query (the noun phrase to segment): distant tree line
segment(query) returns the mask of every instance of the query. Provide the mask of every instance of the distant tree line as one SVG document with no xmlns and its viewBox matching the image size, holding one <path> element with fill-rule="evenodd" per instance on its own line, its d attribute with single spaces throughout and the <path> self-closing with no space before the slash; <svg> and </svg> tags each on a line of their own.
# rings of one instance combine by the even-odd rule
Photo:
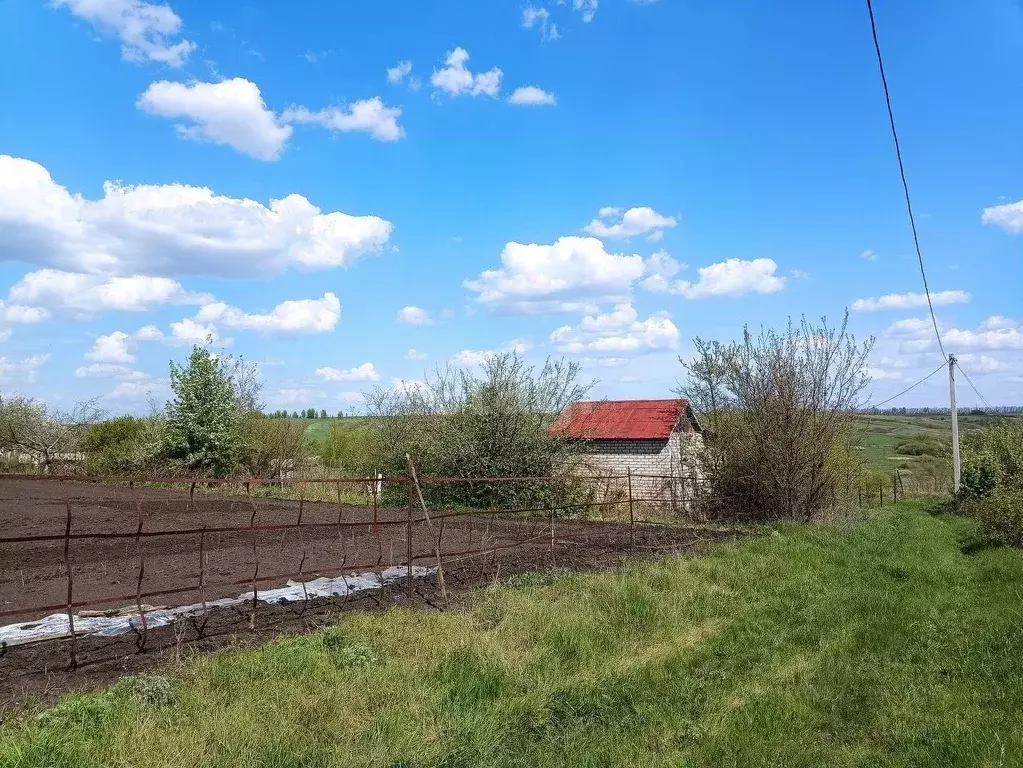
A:
<svg viewBox="0 0 1023 768">
<path fill-rule="evenodd" d="M 274 419 L 325 419 L 332 418 L 325 409 L 318 410 L 311 407 L 300 411 L 296 410 L 290 412 L 285 409 L 277 410 L 270 412 L 266 417 Z M 339 410 L 336 414 L 335 418 L 344 418 L 344 412 Z"/>
<path fill-rule="evenodd" d="M 886 415 L 922 416 L 931 415 L 949 415 L 952 410 L 948 407 L 925 407 L 866 408 L 859 412 L 864 413 Z M 995 415 L 1023 413 L 1023 405 L 1002 405 L 989 408 L 957 408 L 957 413 L 969 415 Z"/>
</svg>

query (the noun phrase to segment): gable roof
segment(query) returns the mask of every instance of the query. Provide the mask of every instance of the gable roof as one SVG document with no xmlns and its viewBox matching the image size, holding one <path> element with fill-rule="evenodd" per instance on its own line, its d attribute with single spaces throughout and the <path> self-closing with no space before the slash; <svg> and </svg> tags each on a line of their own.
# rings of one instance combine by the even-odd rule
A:
<svg viewBox="0 0 1023 768">
<path fill-rule="evenodd" d="M 695 429 L 699 429 L 687 401 L 683 399 L 662 399 L 658 400 L 633 400 L 578 402 L 570 405 L 552 428 L 553 433 L 575 438 L 588 439 L 667 439 L 683 413 L 688 414 Z"/>
</svg>

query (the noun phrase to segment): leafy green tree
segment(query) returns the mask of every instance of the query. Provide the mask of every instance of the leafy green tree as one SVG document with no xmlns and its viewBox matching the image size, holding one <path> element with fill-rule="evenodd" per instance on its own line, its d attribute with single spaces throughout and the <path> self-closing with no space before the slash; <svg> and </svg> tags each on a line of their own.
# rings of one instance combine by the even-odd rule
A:
<svg viewBox="0 0 1023 768">
<path fill-rule="evenodd" d="M 325 409 L 321 409 L 320 416 L 321 419 L 327 419 L 328 417 L 327 411 Z"/>
<path fill-rule="evenodd" d="M 236 463 L 239 447 L 239 410 L 230 377 L 218 360 L 206 349 L 195 346 L 185 367 L 170 363 L 170 381 L 173 397 L 166 407 L 167 424 L 164 433 L 164 452 L 169 459 L 192 472 L 218 477 L 230 474 Z"/>
</svg>

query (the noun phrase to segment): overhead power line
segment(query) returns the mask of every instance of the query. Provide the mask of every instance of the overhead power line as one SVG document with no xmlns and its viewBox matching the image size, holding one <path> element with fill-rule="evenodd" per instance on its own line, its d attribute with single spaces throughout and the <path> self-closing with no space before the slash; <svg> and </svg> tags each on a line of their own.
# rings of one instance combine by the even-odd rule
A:
<svg viewBox="0 0 1023 768">
<path fill-rule="evenodd" d="M 977 396 L 985 405 L 989 410 L 993 410 L 994 408 L 988 400 L 981 393 L 967 373 L 962 367 L 957 358 L 955 364 Z"/>
<path fill-rule="evenodd" d="M 939 371 L 945 368 L 947 364 L 943 363 L 933 371 L 922 379 L 911 385 L 897 394 L 877 404 L 871 406 L 875 408 L 878 408 L 898 398 L 912 390 L 929 379 Z"/>
<path fill-rule="evenodd" d="M 902 155 L 885 72 L 872 4 L 872 0 L 866 0 L 875 50 L 884 92 L 890 127 L 899 167 L 907 211 L 912 231 L 912 236 L 932 322 L 934 330 L 943 359 L 947 359 L 940 335 L 929 288 L 917 231 Z"/>
</svg>

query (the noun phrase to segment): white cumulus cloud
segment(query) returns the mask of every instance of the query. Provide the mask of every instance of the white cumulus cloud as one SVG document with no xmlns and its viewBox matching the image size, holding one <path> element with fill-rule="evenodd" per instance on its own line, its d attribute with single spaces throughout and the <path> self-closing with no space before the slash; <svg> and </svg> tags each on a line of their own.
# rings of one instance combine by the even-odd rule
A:
<svg viewBox="0 0 1023 768">
<path fill-rule="evenodd" d="M 599 4 L 599 0 L 573 0 L 573 8 L 581 13 L 583 22 L 588 23 L 593 19 Z"/>
<path fill-rule="evenodd" d="M 308 333 L 320 333 L 332 331 L 340 320 L 341 312 L 340 301 L 334 293 L 328 292 L 318 299 L 288 300 L 280 303 L 267 313 L 247 313 L 236 307 L 220 302 L 208 304 L 202 307 L 194 318 L 197 323 L 217 325 L 233 329 L 287 334 Z"/>
<path fill-rule="evenodd" d="M 0 301 L 0 341 L 8 338 L 11 332 L 8 325 L 23 324 L 29 325 L 47 321 L 52 315 L 51 311 L 44 307 L 25 305 Z"/>
<path fill-rule="evenodd" d="M 457 47 L 446 55 L 444 67 L 433 71 L 430 81 L 434 88 L 451 96 L 466 95 L 476 96 L 484 95 L 495 99 L 499 93 L 503 71 L 496 67 L 485 72 L 473 73 L 465 66 L 471 55 L 462 47 Z"/>
<path fill-rule="evenodd" d="M 1023 234 L 1023 200 L 1020 201 L 984 208 L 982 214 L 982 223 L 994 225 L 1011 234 Z"/>
<path fill-rule="evenodd" d="M 371 361 L 349 369 L 339 369 L 331 367 L 321 367 L 316 370 L 316 375 L 327 381 L 378 381 L 382 378 Z"/>
<path fill-rule="evenodd" d="M 644 320 L 639 320 L 637 312 L 631 304 L 623 303 L 615 306 L 610 313 L 584 316 L 577 326 L 565 325 L 554 330 L 549 338 L 556 350 L 563 354 L 597 357 L 612 356 L 675 349 L 679 343 L 680 331 L 665 313 L 655 314 Z"/>
<path fill-rule="evenodd" d="M 204 82 L 182 83 L 165 81 L 153 82 L 137 100 L 137 107 L 147 113 L 171 119 L 184 119 L 191 122 L 175 125 L 180 136 L 229 146 L 240 152 L 261 160 L 276 160 L 292 133 L 292 127 L 281 122 L 273 112 L 267 108 L 257 85 L 249 80 L 237 77 L 214 83 Z"/>
<path fill-rule="evenodd" d="M 665 276 L 655 274 L 644 283 L 647 289 L 680 295 L 688 299 L 698 299 L 714 297 L 736 297 L 753 293 L 768 294 L 783 290 L 787 279 L 777 275 L 777 264 L 772 259 L 762 258 L 747 260 L 734 258 L 699 268 L 697 281 L 677 280 L 669 282 Z"/>
<path fill-rule="evenodd" d="M 465 281 L 465 287 L 476 294 L 476 301 L 500 311 L 516 314 L 588 310 L 595 302 L 621 300 L 627 296 L 632 283 L 643 275 L 645 267 L 642 256 L 609 253 L 598 238 L 560 237 L 553 245 L 507 242 L 501 254 L 501 268 L 482 272 L 477 278 Z"/>
<path fill-rule="evenodd" d="M 203 345 L 210 341 L 218 341 L 225 346 L 231 344 L 231 339 L 222 339 L 214 326 L 201 324 L 189 318 L 169 324 L 170 332 L 166 333 L 154 325 L 147 325 L 130 334 L 120 330 L 96 337 L 92 348 L 84 355 L 86 359 L 99 364 L 129 365 L 135 361 L 135 351 L 139 342 L 156 342 L 171 346 L 182 346 Z"/>
<path fill-rule="evenodd" d="M 463 367 L 479 366 L 484 364 L 496 356 L 503 353 L 514 353 L 521 356 L 527 353 L 533 346 L 525 339 L 513 339 L 497 349 L 477 350 L 465 349 L 453 356 L 452 361 L 455 365 Z"/>
<path fill-rule="evenodd" d="M 958 351 L 997 350 L 1023 350 L 1023 332 L 1018 328 L 1007 327 L 994 330 L 976 330 L 951 328 L 945 331 L 942 336 L 946 347 Z"/>
<path fill-rule="evenodd" d="M 146 400 L 156 392 L 167 389 L 165 384 L 144 374 L 140 377 L 121 381 L 104 397 L 109 400 L 133 402 Z"/>
<path fill-rule="evenodd" d="M 333 131 L 345 133 L 357 132 L 366 133 L 378 141 L 391 142 L 401 139 L 405 134 L 398 122 L 401 114 L 400 108 L 386 106 L 380 97 L 373 97 L 368 99 L 356 101 L 346 106 L 332 106 L 314 112 L 302 106 L 288 108 L 281 116 L 282 121 L 289 123 L 318 125 Z"/>
<path fill-rule="evenodd" d="M 80 378 L 92 377 L 103 378 L 119 377 L 132 373 L 131 368 L 125 365 L 121 365 L 112 363 L 94 363 L 89 365 L 78 367 L 74 372 L 74 376 Z"/>
<path fill-rule="evenodd" d="M 135 358 L 133 352 L 133 338 L 128 334 L 120 330 L 101 336 L 96 339 L 92 348 L 84 357 L 98 363 L 107 363 L 126 364 L 134 362 Z"/>
<path fill-rule="evenodd" d="M 880 296 L 856 299 L 850 305 L 850 310 L 856 312 L 915 309 L 928 306 L 927 296 L 923 293 L 908 292 L 906 293 L 892 293 Z M 947 290 L 931 293 L 931 302 L 936 306 L 970 302 L 971 296 L 968 292 L 960 290 Z"/>
<path fill-rule="evenodd" d="M 401 114 L 400 108 L 386 106 L 379 96 L 356 101 L 349 105 L 333 106 L 314 111 L 304 106 L 291 106 L 278 116 L 267 107 L 257 84 L 242 78 L 233 78 L 214 83 L 202 82 L 183 83 L 164 81 L 152 83 L 137 101 L 138 108 L 152 114 L 172 119 L 184 119 L 191 122 L 176 125 L 179 135 L 185 138 L 207 141 L 228 146 L 257 159 L 269 161 L 278 159 L 293 132 L 292 123 L 317 125 L 332 131 L 347 133 L 357 132 L 366 133 L 379 141 L 392 142 L 404 137 L 404 132 L 398 122 Z"/>
<path fill-rule="evenodd" d="M 929 335 L 933 328 L 930 318 L 906 318 L 892 323 L 884 331 L 884 336 L 895 337 L 918 337 L 921 335 Z"/>
<path fill-rule="evenodd" d="M 392 84 L 398 84 L 411 74 L 413 67 L 412 62 L 407 61 L 401 61 L 393 67 L 387 68 L 386 73 L 388 82 Z"/>
<path fill-rule="evenodd" d="M 415 361 L 420 361 L 424 360 L 428 357 L 427 353 L 414 349 L 408 349 L 404 356 L 406 360 Z"/>
<path fill-rule="evenodd" d="M 674 228 L 678 221 L 673 217 L 663 216 L 650 207 L 636 207 L 623 211 L 621 209 L 608 206 L 600 209 L 597 217 L 584 227 L 584 231 L 596 237 L 612 239 L 624 239 L 645 234 L 658 240 L 665 228 Z"/>
<path fill-rule="evenodd" d="M 35 303 L 57 308 L 88 312 L 115 311 L 146 311 L 163 304 L 204 304 L 213 301 L 211 295 L 186 291 L 177 281 L 169 278 L 137 275 L 129 277 L 109 277 L 49 269 L 44 269 L 27 273 L 10 289 L 9 299 L 21 303 Z"/>
<path fill-rule="evenodd" d="M 36 381 L 39 369 L 45 365 L 50 358 L 50 354 L 38 354 L 19 360 L 14 360 L 0 355 L 0 380 L 21 379 L 31 383 Z"/>
<path fill-rule="evenodd" d="M 507 101 L 514 105 L 529 106 L 556 105 L 556 98 L 553 94 L 535 86 L 522 86 L 515 89 Z"/>
<path fill-rule="evenodd" d="M 525 29 L 537 28 L 540 33 L 541 39 L 545 41 L 553 41 L 559 39 L 561 35 L 556 24 L 551 21 L 549 9 L 541 6 L 539 7 L 529 4 L 523 10 L 521 20 L 521 26 Z"/>
<path fill-rule="evenodd" d="M 982 322 L 980 326 L 981 330 L 989 330 L 993 331 L 1020 328 L 1020 322 L 1003 315 L 993 315 Z"/>
<path fill-rule="evenodd" d="M 413 305 L 409 305 L 404 307 L 397 313 L 396 322 L 406 325 L 424 326 L 433 324 L 433 320 L 425 309 Z"/>
<path fill-rule="evenodd" d="M 410 61 L 405 60 L 399 62 L 394 66 L 386 69 L 387 82 L 394 85 L 397 85 L 405 82 L 410 90 L 417 91 L 421 85 L 419 79 L 412 75 L 413 66 Z"/>
<path fill-rule="evenodd" d="M 947 352 L 968 353 L 988 351 L 1023 350 L 1023 326 L 1017 321 L 1003 315 L 993 315 L 980 323 L 976 329 L 941 327 L 941 335 Z M 931 352 L 938 349 L 929 318 L 911 318 L 895 322 L 887 328 L 884 335 L 898 340 L 900 354 L 907 355 Z"/>
<path fill-rule="evenodd" d="M 272 402 L 282 405 L 303 405 L 307 406 L 313 401 L 320 401 L 326 397 L 326 393 L 321 390 L 310 388 L 303 388 L 284 388 L 278 389 L 272 398 Z"/>
<path fill-rule="evenodd" d="M 644 288 L 649 291 L 657 293 L 671 292 L 671 279 L 681 271 L 686 269 L 688 265 L 673 258 L 668 252 L 662 250 L 656 252 L 646 259 L 646 268 L 648 275 L 642 282 Z"/>
<path fill-rule="evenodd" d="M 0 154 L 0 259 L 19 261 L 68 271 L 125 275 L 166 275 L 199 274 L 234 277 L 280 273 L 291 266 L 310 270 L 348 266 L 364 254 L 380 250 L 390 237 L 392 223 L 375 216 L 355 216 L 340 212 L 325 213 L 302 196 L 294 193 L 265 205 L 255 200 L 217 195 L 211 189 L 178 184 L 133 186 L 106 181 L 102 198 L 90 200 L 57 184 L 43 165 L 24 159 Z"/>
<path fill-rule="evenodd" d="M 115 35 L 122 41 L 122 57 L 129 61 L 150 61 L 162 63 L 175 68 L 183 66 L 196 46 L 193 42 L 184 39 L 176 41 L 182 29 L 182 21 L 168 4 L 149 3 L 142 0 L 52 0 L 54 5 L 67 7 L 73 15 L 85 20 L 101 32 Z"/>
</svg>

